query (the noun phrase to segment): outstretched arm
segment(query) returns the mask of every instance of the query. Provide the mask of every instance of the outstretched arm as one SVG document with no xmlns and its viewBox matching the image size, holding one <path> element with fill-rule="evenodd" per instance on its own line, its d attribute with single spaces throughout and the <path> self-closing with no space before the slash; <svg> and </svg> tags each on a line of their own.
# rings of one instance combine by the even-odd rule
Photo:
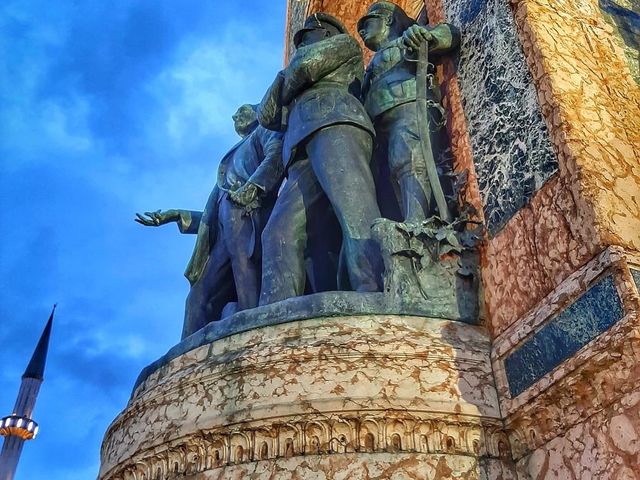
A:
<svg viewBox="0 0 640 480">
<path fill-rule="evenodd" d="M 174 222 L 176 223 L 181 233 L 190 234 L 196 234 L 202 217 L 202 212 L 196 211 L 169 209 L 165 211 L 158 210 L 151 212 L 144 212 L 144 214 L 136 213 L 135 221 L 143 225 L 155 227 Z"/>
</svg>

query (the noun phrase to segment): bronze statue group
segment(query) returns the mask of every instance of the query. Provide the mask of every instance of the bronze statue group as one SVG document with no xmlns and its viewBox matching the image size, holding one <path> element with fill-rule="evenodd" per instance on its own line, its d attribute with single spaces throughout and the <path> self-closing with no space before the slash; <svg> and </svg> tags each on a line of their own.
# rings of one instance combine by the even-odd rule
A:
<svg viewBox="0 0 640 480">
<path fill-rule="evenodd" d="M 210 323 L 239 311 L 311 293 L 338 290 L 376 292 L 382 289 L 383 264 L 379 248 L 371 233 L 372 224 L 382 218 L 408 223 L 421 222 L 435 214 L 445 219 L 448 214 L 443 189 L 447 189 L 438 160 L 446 146 L 442 125 L 444 120 L 432 62 L 458 46 L 458 32 L 447 23 L 431 27 L 419 25 L 398 6 L 388 2 L 375 2 L 358 22 L 358 31 L 367 48 L 376 52 L 365 71 L 361 47 L 337 18 L 321 12 L 309 16 L 294 37 L 295 52 L 286 68 L 279 72 L 259 105 L 242 105 L 233 117 L 235 129 L 242 138 L 220 161 L 217 182 L 202 212 L 179 210 L 155 211 L 137 215 L 136 222 L 153 227 L 176 221 L 181 232 L 198 234 L 194 252 L 185 274 L 192 285 L 186 302 L 183 339 Z"/>
</svg>

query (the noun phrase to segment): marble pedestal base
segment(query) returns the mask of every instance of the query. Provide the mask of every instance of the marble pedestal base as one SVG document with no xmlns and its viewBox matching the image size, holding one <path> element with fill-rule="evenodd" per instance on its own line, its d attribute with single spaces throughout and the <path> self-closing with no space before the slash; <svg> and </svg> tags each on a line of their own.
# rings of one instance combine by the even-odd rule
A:
<svg viewBox="0 0 640 480">
<path fill-rule="evenodd" d="M 127 408 L 117 417 L 104 436 L 100 480 L 187 478 L 199 479 L 238 478 L 270 479 L 317 478 L 488 479 L 515 478 L 510 460 L 509 443 L 503 431 L 489 356 L 490 342 L 483 328 L 458 322 L 394 315 L 364 315 L 360 316 L 315 318 L 263 327 L 226 337 L 181 354 L 149 375 L 134 392 Z"/>
</svg>

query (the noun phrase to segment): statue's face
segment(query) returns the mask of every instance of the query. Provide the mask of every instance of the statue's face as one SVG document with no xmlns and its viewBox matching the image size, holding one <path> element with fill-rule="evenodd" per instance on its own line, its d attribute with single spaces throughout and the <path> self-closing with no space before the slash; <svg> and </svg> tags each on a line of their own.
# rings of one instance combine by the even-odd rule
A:
<svg viewBox="0 0 640 480">
<path fill-rule="evenodd" d="M 318 42 L 327 38 L 330 36 L 330 32 L 322 28 L 315 28 L 315 29 L 304 32 L 301 42 L 298 46 L 298 48 L 312 44 Z"/>
<path fill-rule="evenodd" d="M 365 20 L 362 27 L 358 33 L 359 33 L 367 48 L 373 51 L 379 50 L 389 39 L 391 31 L 391 21 L 390 17 L 381 16 L 379 17 L 370 17 Z"/>
<path fill-rule="evenodd" d="M 244 137 L 250 133 L 251 127 L 256 121 L 256 114 L 253 109 L 250 105 L 242 105 L 236 112 L 232 117 L 234 124 L 235 129 L 238 134 L 242 137 Z"/>
</svg>

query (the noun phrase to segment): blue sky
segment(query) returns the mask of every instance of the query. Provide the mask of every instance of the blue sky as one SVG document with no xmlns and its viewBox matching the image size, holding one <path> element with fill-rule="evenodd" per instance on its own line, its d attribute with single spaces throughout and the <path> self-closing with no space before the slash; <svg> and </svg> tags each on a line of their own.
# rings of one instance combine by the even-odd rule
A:
<svg viewBox="0 0 640 480">
<path fill-rule="evenodd" d="M 258 101 L 282 64 L 285 1 L 206 2 L 191 0 L 153 0 L 71 1 L 5 0 L 0 8 L 0 209 L 4 220 L 0 224 L 0 362 L 0 415 L 10 414 L 22 374 L 54 302 L 58 302 L 44 382 L 34 415 L 42 427 L 37 440 L 26 443 L 16 480 L 94 479 L 98 471 L 100 442 L 109 423 L 124 408 L 138 372 L 179 340 L 188 282 L 182 277 L 195 237 L 180 235 L 172 224 L 155 230 L 133 223 L 134 212 L 160 208 L 202 208 L 215 179 L 218 160 L 237 140 L 230 117 L 241 103 Z"/>
</svg>

